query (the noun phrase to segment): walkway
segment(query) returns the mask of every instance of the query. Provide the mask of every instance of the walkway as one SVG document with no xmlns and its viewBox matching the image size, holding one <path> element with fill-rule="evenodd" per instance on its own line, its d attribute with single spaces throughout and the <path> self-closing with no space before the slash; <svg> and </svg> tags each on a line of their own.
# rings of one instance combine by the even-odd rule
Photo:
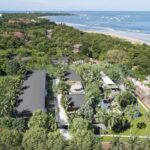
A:
<svg viewBox="0 0 150 150">
<path fill-rule="evenodd" d="M 62 94 L 56 94 L 56 101 L 55 105 L 56 107 L 56 111 L 58 108 L 58 112 L 57 110 L 56 115 L 58 122 L 58 123 L 60 127 L 64 126 L 68 126 L 69 124 L 68 117 L 65 110 L 62 106 L 61 104 L 61 100 Z M 64 136 L 65 139 L 70 139 L 71 137 L 71 136 L 68 130 L 66 129 L 60 129 L 60 133 Z M 57 86 L 59 84 L 60 80 L 58 79 L 55 80 L 55 85 Z"/>
<path fill-rule="evenodd" d="M 110 134 L 106 135 L 96 135 L 99 137 L 117 137 L 126 138 L 135 137 L 133 135 L 129 136 L 130 135 L 113 135 Z M 148 138 L 148 136 L 136 136 L 139 138 Z"/>
<path fill-rule="evenodd" d="M 146 111 L 149 111 L 149 109 L 143 104 L 139 98 L 138 97 L 138 101 L 143 107 Z"/>
</svg>

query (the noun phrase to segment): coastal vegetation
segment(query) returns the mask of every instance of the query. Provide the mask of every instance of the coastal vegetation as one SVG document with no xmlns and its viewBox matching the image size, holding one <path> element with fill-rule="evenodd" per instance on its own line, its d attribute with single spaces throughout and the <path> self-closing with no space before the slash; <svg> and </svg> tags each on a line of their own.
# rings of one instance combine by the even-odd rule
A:
<svg viewBox="0 0 150 150">
<path fill-rule="evenodd" d="M 126 149 L 126 146 L 133 150 L 133 145 L 138 146 L 137 150 L 144 146 L 147 150 L 150 148 L 149 144 L 149 138 L 142 140 L 135 137 L 138 136 L 144 136 L 148 137 L 150 134 L 149 122 L 150 124 L 150 115 L 140 103 L 134 93 L 134 87 L 127 78 L 128 76 L 143 80 L 150 74 L 150 46 L 143 44 L 133 44 L 126 41 L 101 34 L 91 33 L 86 33 L 62 24 L 58 25 L 45 19 L 40 16 L 51 15 L 61 15 L 59 14 L 50 14 L 33 13 L 29 14 L 4 14 L 0 19 L 0 105 L 0 149 L 12 149 L 17 150 L 23 149 L 27 150 L 42 149 L 46 150 L 51 149 L 57 150 L 66 149 L 70 150 L 73 149 L 79 150 L 83 149 L 90 150 L 98 150 L 102 149 L 102 141 L 107 137 L 95 137 L 93 123 L 102 124 L 106 126 L 107 130 L 99 132 L 105 135 L 114 134 L 119 136 L 124 135 L 130 136 L 128 144 L 123 143 L 121 138 L 110 138 L 112 149 Z M 81 76 L 85 90 L 86 103 L 74 114 L 69 116 L 70 125 L 69 130 L 73 136 L 71 140 L 65 140 L 59 132 L 57 126 L 54 114 L 49 111 L 45 112 L 39 110 L 35 111 L 29 120 L 20 116 L 16 116 L 17 101 L 21 91 L 22 84 L 25 79 L 28 72 L 37 69 L 45 69 L 50 80 L 56 77 L 60 79 L 60 82 L 54 90 L 63 95 L 62 105 L 67 109 L 69 105 L 68 100 L 65 96 L 69 93 L 70 86 L 65 81 L 65 76 L 68 70 L 72 69 Z M 118 85 L 124 84 L 126 90 L 113 94 L 110 89 L 104 89 L 102 81 L 100 77 L 100 72 L 104 72 Z M 53 61 L 66 56 L 70 59 L 67 65 L 61 64 L 54 64 Z M 110 106 L 107 111 L 100 105 L 103 100 L 109 100 Z M 77 54 L 73 51 L 76 44 L 81 45 L 80 49 Z M 48 88 L 51 93 L 48 98 L 54 98 L 51 87 Z M 81 60 L 86 63 L 76 63 Z"/>
</svg>

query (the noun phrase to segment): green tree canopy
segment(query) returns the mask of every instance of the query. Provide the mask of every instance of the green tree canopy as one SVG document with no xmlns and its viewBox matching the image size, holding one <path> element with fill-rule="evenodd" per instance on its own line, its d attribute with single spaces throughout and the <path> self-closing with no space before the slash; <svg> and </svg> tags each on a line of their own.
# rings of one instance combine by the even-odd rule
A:
<svg viewBox="0 0 150 150">
<path fill-rule="evenodd" d="M 71 150 L 75 149 L 78 150 L 102 150 L 101 143 L 101 141 L 95 137 L 95 135 L 90 131 L 88 131 L 84 129 L 82 130 L 77 130 L 73 135 L 73 137 L 70 142 L 69 145 L 68 149 Z"/>
<path fill-rule="evenodd" d="M 49 132 L 48 137 L 47 143 L 48 149 L 53 150 L 62 150 L 66 148 L 66 143 L 67 143 L 64 139 L 57 130 L 56 132 Z"/>
<path fill-rule="evenodd" d="M 76 117 L 78 118 L 74 118 L 71 125 L 71 130 L 74 134 L 77 130 L 87 130 L 91 129 L 91 125 L 88 120 L 80 117 Z"/>
<path fill-rule="evenodd" d="M 135 97 L 131 92 L 127 91 L 121 93 L 117 96 L 117 100 L 122 109 L 125 109 L 128 105 L 135 104 L 137 103 L 137 99 Z"/>
<path fill-rule="evenodd" d="M 15 60 L 10 60 L 6 62 L 6 71 L 7 75 L 16 75 L 20 68 L 20 64 Z"/>
<path fill-rule="evenodd" d="M 28 123 L 28 127 L 30 128 L 39 127 L 53 129 L 55 128 L 55 120 L 53 116 L 52 115 L 45 112 L 41 110 L 38 110 L 34 112 Z"/>
<path fill-rule="evenodd" d="M 59 93 L 68 93 L 68 92 L 70 88 L 70 86 L 65 82 L 64 81 L 60 81 L 56 88 L 56 91 Z"/>
<path fill-rule="evenodd" d="M 22 118 L 17 118 L 5 117 L 1 117 L 0 120 L 0 128 L 17 129 L 16 130 L 20 131 L 24 131 L 26 127 L 25 122 L 26 121 Z"/>
<path fill-rule="evenodd" d="M 47 137 L 47 130 L 43 128 L 35 127 L 33 128 L 32 128 L 26 131 L 24 135 L 22 144 L 25 150 L 39 150 L 44 149 L 44 150 L 48 147 L 46 145 Z"/>
<path fill-rule="evenodd" d="M 22 139 L 22 135 L 19 131 L 15 130 L 4 129 L 0 131 L 0 142 L 3 146 L 4 147 L 6 148 L 4 149 L 14 149 L 14 150 L 21 146 Z"/>
</svg>

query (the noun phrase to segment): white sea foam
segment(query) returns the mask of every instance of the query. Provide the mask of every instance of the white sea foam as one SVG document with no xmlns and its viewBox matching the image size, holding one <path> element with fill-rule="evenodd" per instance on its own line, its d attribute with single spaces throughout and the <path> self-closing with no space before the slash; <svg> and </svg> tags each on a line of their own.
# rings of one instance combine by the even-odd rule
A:
<svg viewBox="0 0 150 150">
<path fill-rule="evenodd" d="M 104 16 L 100 17 L 101 19 L 112 20 L 120 22 L 121 20 L 121 18 L 119 17 L 113 17 L 107 16 Z"/>
<path fill-rule="evenodd" d="M 79 16 L 87 16 L 87 14 L 79 14 Z"/>
<path fill-rule="evenodd" d="M 55 21 L 57 21 L 58 24 L 63 23 L 69 26 L 72 26 L 79 29 L 92 31 L 105 32 L 109 33 L 108 32 L 124 36 L 141 40 L 148 41 L 150 42 L 150 34 L 150 22 L 148 19 L 148 15 L 150 14 L 143 14 L 137 13 L 135 14 L 126 12 L 124 13 L 119 13 L 118 11 L 117 15 L 115 11 L 114 15 L 112 11 L 112 13 L 106 13 L 100 12 L 98 15 L 98 12 L 95 12 L 96 15 L 92 12 L 93 13 L 87 12 L 84 13 L 80 13 L 82 14 L 77 13 L 77 16 L 68 16 L 66 17 L 62 16 L 58 16 L 48 17 L 48 19 Z M 143 18 L 148 20 L 143 21 Z M 134 26 L 132 23 L 134 20 Z M 139 28 L 141 25 L 141 29 Z"/>
<path fill-rule="evenodd" d="M 87 26 L 82 24 L 70 23 L 66 22 L 65 24 L 69 26 L 78 27 L 87 27 Z"/>
</svg>

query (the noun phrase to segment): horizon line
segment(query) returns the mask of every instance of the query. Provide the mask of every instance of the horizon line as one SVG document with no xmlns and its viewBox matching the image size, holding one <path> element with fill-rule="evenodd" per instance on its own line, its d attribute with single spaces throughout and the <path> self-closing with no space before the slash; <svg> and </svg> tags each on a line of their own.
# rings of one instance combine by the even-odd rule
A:
<svg viewBox="0 0 150 150">
<path fill-rule="evenodd" d="M 150 10 L 0 10 L 0 12 L 86 12 L 84 11 L 89 12 L 87 11 L 92 12 L 96 11 L 103 12 L 150 12 Z"/>
</svg>

